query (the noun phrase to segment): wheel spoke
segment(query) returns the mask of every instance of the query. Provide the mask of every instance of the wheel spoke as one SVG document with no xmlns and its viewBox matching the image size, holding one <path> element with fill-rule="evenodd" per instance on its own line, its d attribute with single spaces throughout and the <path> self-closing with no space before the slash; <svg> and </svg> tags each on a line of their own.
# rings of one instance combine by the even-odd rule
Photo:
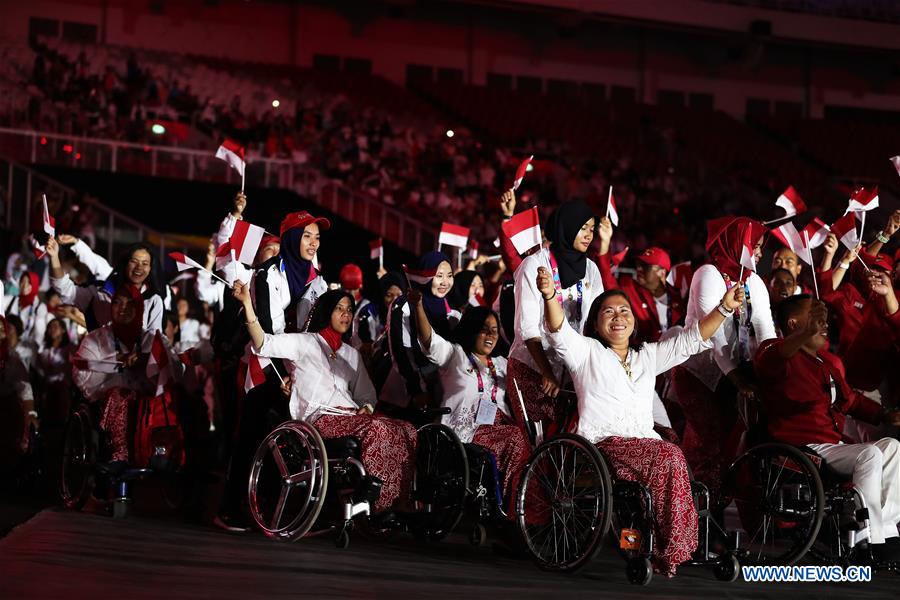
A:
<svg viewBox="0 0 900 600">
<path fill-rule="evenodd" d="M 286 478 L 290 476 L 290 473 L 287 467 L 280 449 L 278 445 L 276 437 L 272 437 L 269 441 L 268 444 L 274 460 L 282 478 Z"/>
<path fill-rule="evenodd" d="M 287 485 L 283 485 L 273 514 L 270 528 L 276 531 L 279 527 L 283 514 L 287 500 L 287 497 L 291 488 Z"/>
</svg>

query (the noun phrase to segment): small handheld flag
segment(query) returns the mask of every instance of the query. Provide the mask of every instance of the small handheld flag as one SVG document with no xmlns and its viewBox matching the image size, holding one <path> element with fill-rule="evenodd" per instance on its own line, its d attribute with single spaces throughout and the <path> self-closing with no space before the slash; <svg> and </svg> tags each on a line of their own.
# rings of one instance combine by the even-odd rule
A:
<svg viewBox="0 0 900 600">
<path fill-rule="evenodd" d="M 608 198 L 608 202 L 606 216 L 609 218 L 613 225 L 617 227 L 619 224 L 619 219 L 614 198 L 612 186 L 610 186 Z"/>
<path fill-rule="evenodd" d="M 512 188 L 514 191 L 518 189 L 522 182 L 530 164 L 534 157 L 533 154 L 526 159 L 522 161 L 517 169 L 515 177 Z"/>
</svg>

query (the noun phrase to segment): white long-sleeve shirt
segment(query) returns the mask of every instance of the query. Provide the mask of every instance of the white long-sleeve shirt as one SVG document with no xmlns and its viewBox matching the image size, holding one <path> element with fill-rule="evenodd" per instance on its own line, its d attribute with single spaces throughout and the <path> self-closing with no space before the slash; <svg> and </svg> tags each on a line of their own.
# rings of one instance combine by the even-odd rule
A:
<svg viewBox="0 0 900 600">
<path fill-rule="evenodd" d="M 442 423 L 453 429 L 463 443 L 471 442 L 478 427 L 475 422 L 479 407 L 479 402 L 490 402 L 494 387 L 494 381 L 487 366 L 476 360 L 476 364 L 484 386 L 483 396 L 479 397 L 478 388 L 478 378 L 467 355 L 461 346 L 449 342 L 433 331 L 429 348 L 423 348 L 426 357 L 438 366 L 444 395 L 442 406 L 450 408 L 452 413 L 442 416 Z M 507 360 L 502 357 L 494 357 L 492 361 L 498 377 L 496 400 L 498 409 L 508 416 L 512 416 L 506 397 L 506 384 Z"/>
<path fill-rule="evenodd" d="M 64 274 L 62 278 L 51 278 L 51 285 L 60 295 L 62 304 L 72 304 L 87 315 L 88 309 L 92 309 L 94 318 L 98 327 L 105 326 L 111 322 L 111 308 L 112 298 L 106 290 L 95 285 L 79 286 L 74 284 L 68 274 Z M 143 329 L 152 333 L 162 329 L 162 322 L 164 310 L 163 301 L 159 295 L 155 294 L 148 298 L 144 298 Z"/>
<path fill-rule="evenodd" d="M 313 421 L 323 414 L 323 406 L 335 409 L 349 409 L 353 412 L 366 404 L 376 405 L 376 392 L 358 351 L 345 342 L 334 354 L 321 335 L 314 333 L 291 333 L 276 335 L 266 334 L 263 345 L 256 354 L 263 357 L 285 359 L 292 379 L 291 395 L 289 405 L 292 419 Z"/>
<path fill-rule="evenodd" d="M 233 233 L 236 223 L 240 219 L 234 217 L 232 213 L 228 213 L 220 224 L 220 227 L 215 237 L 215 243 L 216 249 L 229 240 Z"/>
<path fill-rule="evenodd" d="M 47 305 L 36 298 L 31 305 L 23 309 L 19 305 L 18 296 L 5 296 L 2 301 L 3 315 L 17 315 L 23 323 L 23 331 L 21 339 L 32 342 L 35 348 L 39 349 L 43 348 L 46 327 L 52 317 L 48 317 Z"/>
<path fill-rule="evenodd" d="M 536 285 L 538 267 L 550 268 L 547 260 L 546 253 L 542 251 L 525 258 L 515 273 L 515 338 L 508 356 L 527 365 L 534 370 L 538 370 L 525 343 L 528 339 L 543 338 L 544 300 Z M 604 290 L 599 270 L 592 260 L 588 260 L 585 276 L 582 282 L 581 318 L 577 319 L 577 284 L 562 290 L 563 308 L 568 322 L 579 334 L 583 331 L 592 303 Z M 545 338 L 541 342 L 557 377 L 562 376 L 562 365 Z"/>
<path fill-rule="evenodd" d="M 77 366 L 73 368 L 73 381 L 91 402 L 104 398 L 106 391 L 116 387 L 122 387 L 148 394 L 155 392 L 155 383 L 148 380 L 144 367 L 134 367 L 115 373 L 108 373 L 78 368 Z M 89 333 L 84 337 L 75 354 L 76 359 L 103 361 L 115 361 L 117 356 L 116 341 L 111 326 L 104 326 Z M 170 373 L 176 381 L 184 374 L 184 365 L 175 353 L 164 336 L 161 336 L 168 352 Z M 150 353 L 155 332 L 145 331 L 139 341 L 142 353 Z"/>
<path fill-rule="evenodd" d="M 577 433 L 593 443 L 610 436 L 660 439 L 654 429 L 654 390 L 657 376 L 683 362 L 691 356 L 711 346 L 710 342 L 702 340 L 697 322 L 688 326 L 677 335 L 658 343 L 645 343 L 637 350 L 630 350 L 628 360 L 633 377 L 629 378 L 615 351 L 605 347 L 597 340 L 577 334 L 566 321 L 558 332 L 546 334 L 550 343 L 571 374 L 578 400 L 579 419 Z"/>
<path fill-rule="evenodd" d="M 732 318 L 727 318 L 711 339 L 712 348 L 690 359 L 683 366 L 713 391 L 722 377 L 738 367 L 740 360 L 737 350 L 740 333 Z M 752 357 L 759 345 L 766 340 L 777 337 L 771 311 L 768 291 L 762 279 L 753 272 L 746 280 L 752 312 L 749 323 L 747 303 L 742 308 L 740 318 L 747 342 L 748 359 Z M 714 265 L 708 264 L 699 268 L 693 275 L 686 318 L 686 326 L 696 323 L 718 306 L 727 290 L 725 280 Z M 753 328 L 753 337 L 746 334 L 750 323 Z"/>
<path fill-rule="evenodd" d="M 105 280 L 113 273 L 113 268 L 106 259 L 95 253 L 85 242 L 79 240 L 70 247 L 77 258 L 91 273 L 97 280 Z"/>
</svg>

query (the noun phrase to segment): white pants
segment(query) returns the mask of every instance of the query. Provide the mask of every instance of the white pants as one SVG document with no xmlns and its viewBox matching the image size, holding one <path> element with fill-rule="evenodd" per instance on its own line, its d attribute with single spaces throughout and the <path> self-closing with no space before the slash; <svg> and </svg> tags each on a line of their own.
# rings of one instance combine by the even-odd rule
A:
<svg viewBox="0 0 900 600">
<path fill-rule="evenodd" d="M 870 542 L 876 544 L 884 543 L 885 539 L 899 536 L 897 525 L 900 520 L 900 442 L 892 438 L 883 438 L 873 443 L 855 444 L 809 444 L 808 446 L 819 454 L 836 473 L 851 478 L 868 505 L 870 528 Z"/>
</svg>

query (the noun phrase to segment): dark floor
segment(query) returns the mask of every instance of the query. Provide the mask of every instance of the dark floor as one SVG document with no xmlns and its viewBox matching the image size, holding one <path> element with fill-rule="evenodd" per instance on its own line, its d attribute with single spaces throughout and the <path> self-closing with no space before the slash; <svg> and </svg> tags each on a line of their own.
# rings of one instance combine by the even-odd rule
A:
<svg viewBox="0 0 900 600">
<path fill-rule="evenodd" d="M 115 596 L 130 598 L 269 598 L 282 596 L 384 598 L 528 598 L 633 597 L 708 598 L 831 598 L 852 593 L 854 599 L 895 597 L 900 576 L 876 573 L 873 582 L 865 584 L 727 584 L 716 581 L 709 571 L 697 567 L 683 568 L 676 579 L 655 578 L 647 588 L 626 584 L 621 560 L 609 550 L 603 550 L 589 567 L 571 576 L 541 572 L 528 561 L 499 556 L 488 547 L 471 548 L 462 537 L 424 546 L 403 535 L 386 542 L 374 542 L 355 536 L 348 550 L 337 550 L 329 538 L 313 538 L 290 544 L 275 543 L 256 534 L 233 535 L 160 517 L 134 517 L 124 520 L 47 508 L 0 539 L 0 598 L 97 598 Z"/>
</svg>

